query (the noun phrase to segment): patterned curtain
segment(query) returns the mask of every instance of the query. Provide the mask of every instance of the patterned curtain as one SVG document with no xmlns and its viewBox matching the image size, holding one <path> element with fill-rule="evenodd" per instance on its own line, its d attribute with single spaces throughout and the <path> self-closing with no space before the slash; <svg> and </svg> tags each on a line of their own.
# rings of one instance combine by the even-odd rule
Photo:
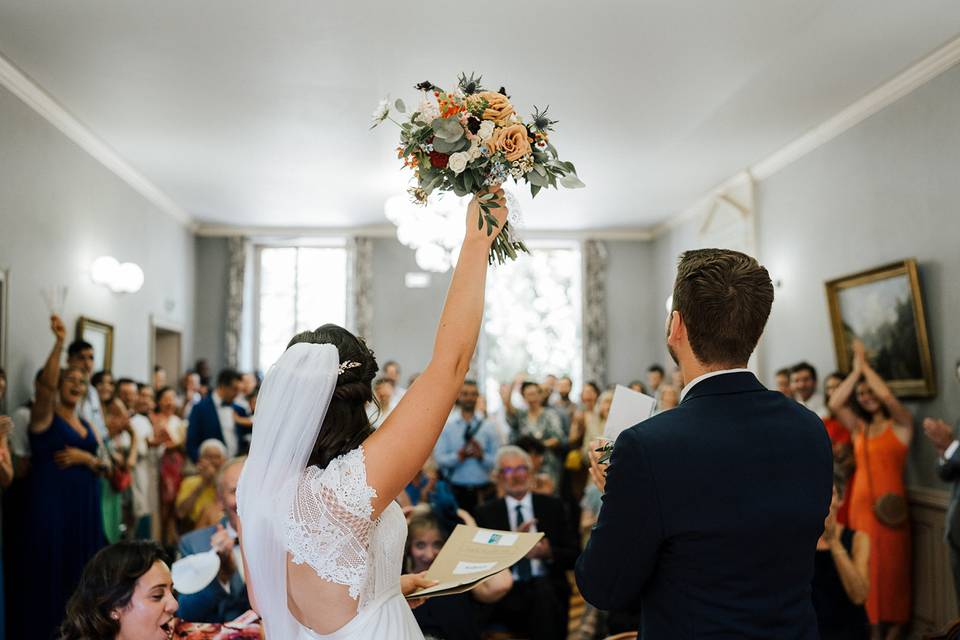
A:
<svg viewBox="0 0 960 640">
<path fill-rule="evenodd" d="M 236 368 L 238 364 L 242 327 L 247 238 L 239 236 L 228 237 L 228 261 L 226 313 L 226 321 L 224 343 L 224 356 L 225 366 Z"/>
<path fill-rule="evenodd" d="M 583 245 L 584 276 L 582 317 L 583 327 L 583 376 L 585 381 L 596 380 L 603 389 L 606 384 L 608 331 L 606 294 L 606 286 L 608 257 L 606 247 L 602 241 L 594 240 L 586 240 Z"/>
<path fill-rule="evenodd" d="M 373 275 L 373 240 L 368 237 L 355 237 L 350 242 L 349 251 L 350 268 L 348 272 L 347 295 L 347 324 L 349 329 L 359 336 L 369 340 L 372 327 L 373 312 L 372 297 Z"/>
</svg>

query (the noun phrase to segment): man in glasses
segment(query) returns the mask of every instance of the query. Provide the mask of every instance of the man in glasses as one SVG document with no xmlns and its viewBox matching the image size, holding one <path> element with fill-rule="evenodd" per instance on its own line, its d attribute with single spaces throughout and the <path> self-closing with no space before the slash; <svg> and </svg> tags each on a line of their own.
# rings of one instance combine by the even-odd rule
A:
<svg viewBox="0 0 960 640">
<path fill-rule="evenodd" d="M 507 627 L 511 633 L 521 633 L 533 640 L 552 640 L 566 638 L 570 589 L 564 573 L 574 565 L 579 549 L 576 529 L 558 498 L 532 493 L 533 478 L 531 457 L 517 446 L 504 446 L 497 452 L 494 471 L 495 478 L 504 497 L 484 503 L 477 508 L 476 519 L 479 526 L 493 529 L 525 532 L 542 531 L 546 535 L 513 569 L 514 585 L 508 594 L 488 610 L 490 624 Z"/>
</svg>

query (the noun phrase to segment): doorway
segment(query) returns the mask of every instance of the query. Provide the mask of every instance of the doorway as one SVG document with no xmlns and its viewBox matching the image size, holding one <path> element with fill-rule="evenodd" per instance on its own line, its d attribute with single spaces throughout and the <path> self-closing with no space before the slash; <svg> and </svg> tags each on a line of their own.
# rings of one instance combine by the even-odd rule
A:
<svg viewBox="0 0 960 640">
<path fill-rule="evenodd" d="M 182 331 L 176 327 L 159 325 L 153 322 L 152 341 L 152 363 L 150 373 L 152 375 L 156 367 L 162 367 L 166 372 L 168 385 L 176 387 L 180 377 L 184 372 L 182 368 Z"/>
</svg>

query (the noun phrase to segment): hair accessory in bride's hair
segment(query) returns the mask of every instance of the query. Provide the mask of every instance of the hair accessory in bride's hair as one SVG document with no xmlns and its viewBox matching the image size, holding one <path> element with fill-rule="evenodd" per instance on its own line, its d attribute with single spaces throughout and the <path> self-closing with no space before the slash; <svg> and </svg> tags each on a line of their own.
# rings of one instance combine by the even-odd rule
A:
<svg viewBox="0 0 960 640">
<path fill-rule="evenodd" d="M 352 361 L 341 362 L 338 368 L 338 375 L 342 375 L 346 370 L 362 366 L 361 363 Z"/>
</svg>

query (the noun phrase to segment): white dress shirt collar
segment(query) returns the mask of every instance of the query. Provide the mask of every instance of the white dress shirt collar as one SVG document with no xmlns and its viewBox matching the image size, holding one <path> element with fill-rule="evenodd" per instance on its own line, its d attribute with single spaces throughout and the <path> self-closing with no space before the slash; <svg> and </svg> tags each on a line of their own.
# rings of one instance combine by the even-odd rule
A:
<svg viewBox="0 0 960 640">
<path fill-rule="evenodd" d="M 732 369 L 727 369 L 708 372 L 697 377 L 685 385 L 680 395 L 679 401 L 682 402 L 686 396 L 695 385 L 704 380 L 721 375 L 733 373 L 752 373 L 751 369 L 743 368 L 736 368 Z"/>
</svg>

